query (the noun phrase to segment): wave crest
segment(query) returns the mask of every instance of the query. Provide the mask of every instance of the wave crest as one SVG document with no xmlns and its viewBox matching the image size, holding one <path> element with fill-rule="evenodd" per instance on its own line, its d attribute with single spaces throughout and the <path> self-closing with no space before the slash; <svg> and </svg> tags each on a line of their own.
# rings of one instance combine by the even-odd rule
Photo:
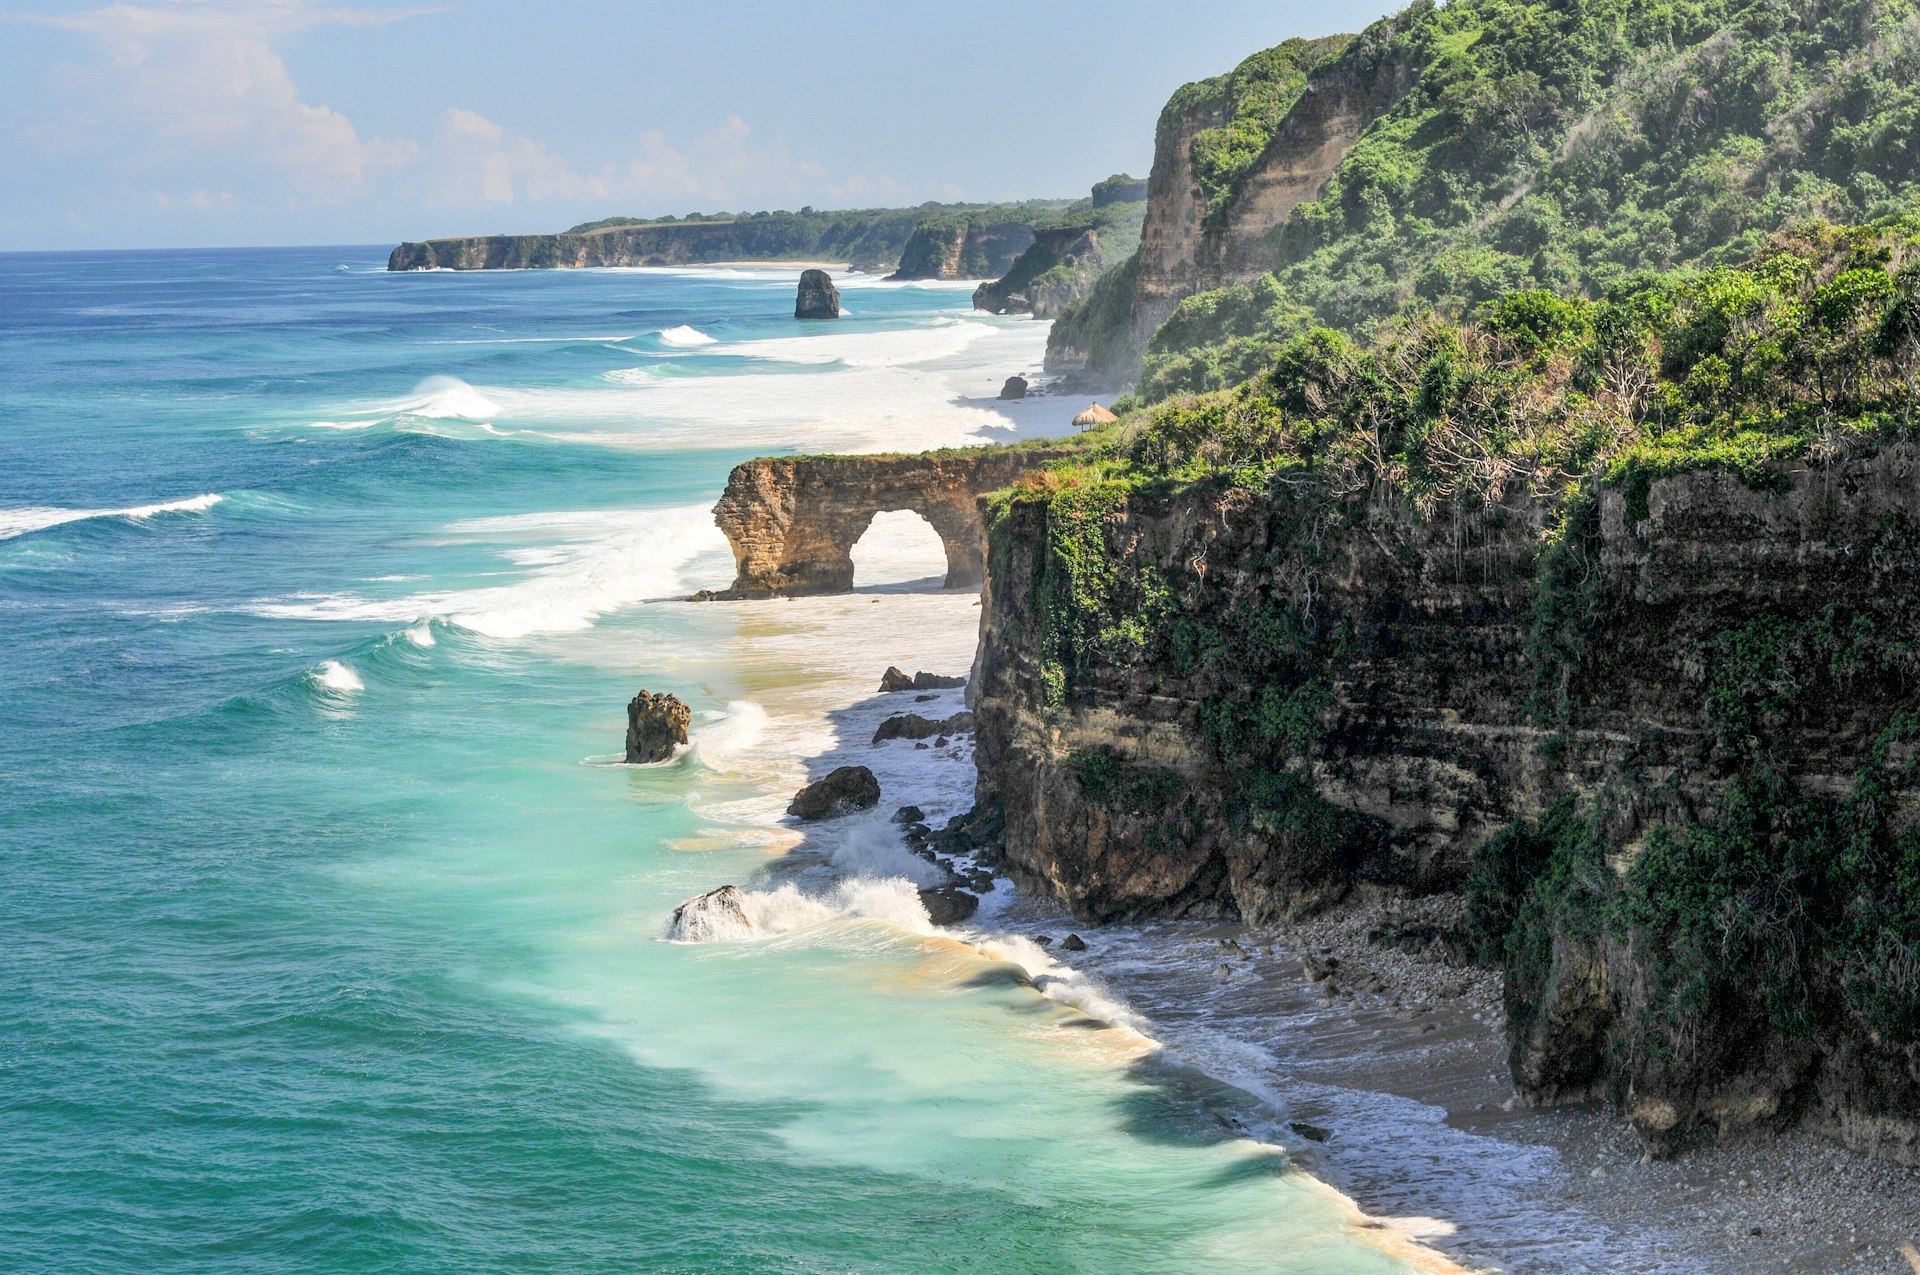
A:
<svg viewBox="0 0 1920 1275">
<path fill-rule="evenodd" d="M 110 517 L 146 521 L 162 514 L 207 512 L 226 498 L 220 493 L 207 493 L 185 499 L 117 509 L 80 509 L 40 506 L 0 510 L 0 539 L 7 539 L 67 523 Z"/>
</svg>

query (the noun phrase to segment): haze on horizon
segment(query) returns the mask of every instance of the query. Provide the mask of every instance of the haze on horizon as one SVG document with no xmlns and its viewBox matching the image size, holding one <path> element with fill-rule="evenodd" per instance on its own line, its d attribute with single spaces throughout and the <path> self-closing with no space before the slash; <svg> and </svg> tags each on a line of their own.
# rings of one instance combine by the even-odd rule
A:
<svg viewBox="0 0 1920 1275">
<path fill-rule="evenodd" d="M 501 0 L 402 5 L 300 0 L 138 0 L 112 4 L 0 0 L 0 251 L 389 242 L 435 235 L 551 231 L 597 217 L 812 206 L 831 208 L 1075 195 L 1114 171 L 1147 172 L 1156 112 L 1178 84 L 1220 72 L 1281 39 L 1357 29 L 1398 5 L 1388 0 L 1190 0 L 1186 3 L 888 5 L 866 0 L 811 6 L 740 0 L 703 4 L 586 0 L 539 10 Z"/>
</svg>

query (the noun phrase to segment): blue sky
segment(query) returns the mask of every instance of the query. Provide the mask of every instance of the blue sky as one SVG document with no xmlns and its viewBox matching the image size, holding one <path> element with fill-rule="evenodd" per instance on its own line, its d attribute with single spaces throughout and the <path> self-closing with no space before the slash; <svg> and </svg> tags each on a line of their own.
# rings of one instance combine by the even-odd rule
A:
<svg viewBox="0 0 1920 1275">
<path fill-rule="evenodd" d="M 552 230 L 599 216 L 802 206 L 849 207 L 1077 194 L 1116 169 L 1145 175 L 1157 109 L 1179 83 L 1227 70 L 1243 56 L 1288 37 L 1357 29 L 1397 6 L 1389 0 L 1214 0 L 928 4 L 847 0 L 779 4 L 768 0 L 554 0 L 541 4 L 461 0 L 413 5 L 292 0 L 133 0 L 112 4 L 0 0 L 0 250 L 380 242 L 442 234 Z"/>
</svg>

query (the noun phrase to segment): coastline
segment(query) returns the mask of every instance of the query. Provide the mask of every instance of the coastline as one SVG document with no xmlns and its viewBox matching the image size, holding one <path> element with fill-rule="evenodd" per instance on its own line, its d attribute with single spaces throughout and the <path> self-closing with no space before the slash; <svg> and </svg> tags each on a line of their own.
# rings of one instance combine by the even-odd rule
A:
<svg viewBox="0 0 1920 1275">
<path fill-rule="evenodd" d="M 1438 902 L 1351 901 L 1315 920 L 1270 928 L 1201 920 L 1086 928 L 1000 877 L 973 920 L 930 933 L 1027 966 L 1037 994 L 1149 1039 L 1160 1057 L 1234 1087 L 1246 1100 L 1232 1118 L 1240 1134 L 1278 1147 L 1353 1210 L 1353 1230 L 1423 1269 L 1531 1272 L 1613 1268 L 1651 1275 L 1715 1272 L 1800 1275 L 1846 1270 L 1907 1272 L 1899 1247 L 1920 1224 L 1920 1173 L 1866 1159 L 1804 1131 L 1696 1149 L 1670 1161 L 1645 1162 L 1623 1121 L 1596 1107 L 1537 1110 L 1515 1105 L 1506 1073 L 1497 975 L 1372 943 L 1367 935 L 1383 921 L 1433 923 Z M 895 862 L 907 849 L 888 817 L 898 806 L 919 805 L 935 829 L 972 808 L 972 740 L 959 736 L 945 748 L 867 742 L 876 724 L 894 711 L 958 712 L 965 692 L 946 690 L 924 705 L 873 692 L 885 664 L 906 661 L 939 673 L 964 673 L 975 645 L 975 600 L 921 581 L 820 598 L 737 603 L 742 648 L 807 673 L 765 702 L 777 727 L 756 751 L 755 798 L 711 813 L 762 826 L 768 882 L 835 879 Z M 787 795 L 835 765 L 869 764 L 883 783 L 876 817 L 795 828 L 780 818 Z M 876 825 L 888 829 L 890 861 L 867 844 Z M 1086 942 L 1085 952 L 1060 951 L 1069 932 Z"/>
</svg>

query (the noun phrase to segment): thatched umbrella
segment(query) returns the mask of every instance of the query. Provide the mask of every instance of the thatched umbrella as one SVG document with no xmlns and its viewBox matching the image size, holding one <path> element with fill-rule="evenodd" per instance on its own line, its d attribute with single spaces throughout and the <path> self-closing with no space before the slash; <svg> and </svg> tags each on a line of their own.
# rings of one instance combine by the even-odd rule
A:
<svg viewBox="0 0 1920 1275">
<path fill-rule="evenodd" d="M 1115 414 L 1096 402 L 1091 405 L 1073 419 L 1073 425 L 1083 430 L 1116 422 L 1118 418 Z"/>
</svg>

